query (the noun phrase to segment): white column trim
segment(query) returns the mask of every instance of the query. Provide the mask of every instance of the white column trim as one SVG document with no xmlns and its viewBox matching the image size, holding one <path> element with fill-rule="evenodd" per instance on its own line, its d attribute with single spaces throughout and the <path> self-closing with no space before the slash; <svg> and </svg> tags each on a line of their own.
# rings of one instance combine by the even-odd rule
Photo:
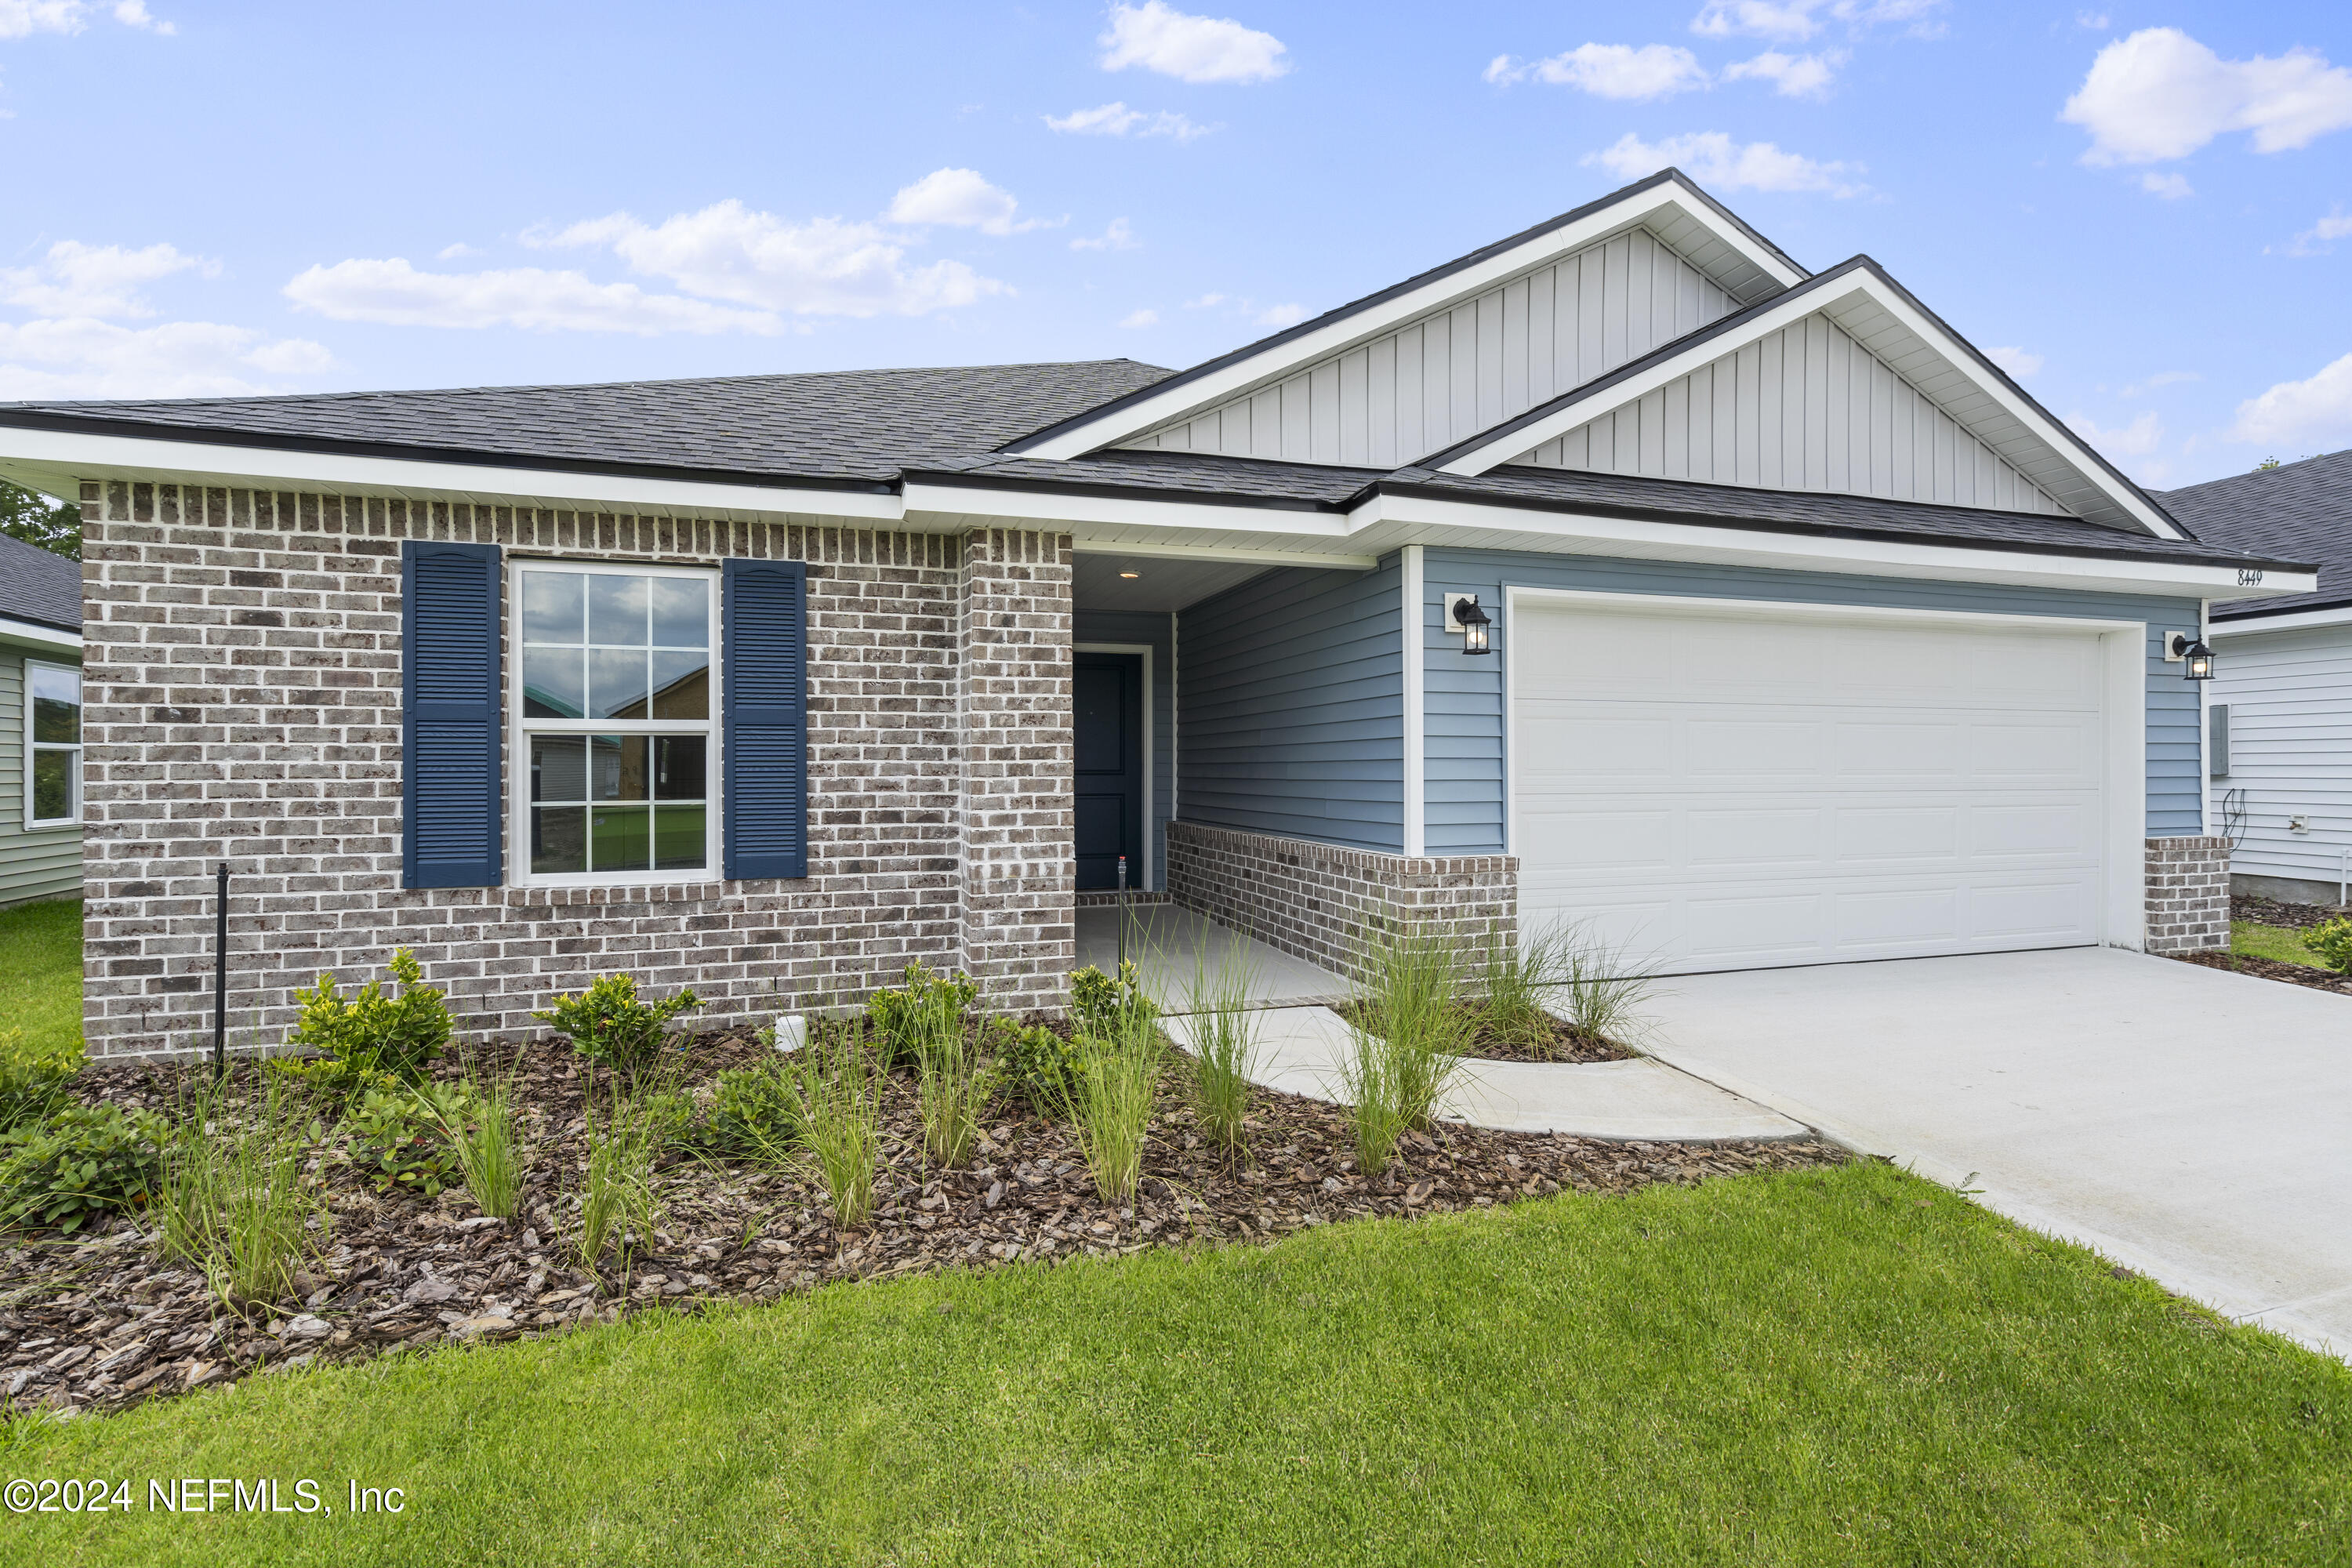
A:
<svg viewBox="0 0 2352 1568">
<path fill-rule="evenodd" d="M 1402 644 L 1403 723 L 1402 854 L 1416 858 L 1425 853 L 1425 754 L 1424 693 L 1426 652 L 1423 643 L 1423 546 L 1411 544 L 1402 548 Z"/>
</svg>

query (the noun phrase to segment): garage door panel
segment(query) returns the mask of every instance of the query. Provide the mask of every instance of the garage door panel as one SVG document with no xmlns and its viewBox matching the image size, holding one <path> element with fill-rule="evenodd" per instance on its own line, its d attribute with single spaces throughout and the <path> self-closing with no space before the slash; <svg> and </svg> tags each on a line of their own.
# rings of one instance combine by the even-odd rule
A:
<svg viewBox="0 0 2352 1568">
<path fill-rule="evenodd" d="M 2098 941 L 2103 865 L 2104 671 L 2095 635 L 1898 621 L 1786 620 L 1523 605 L 1517 613 L 1512 790 L 1524 921 L 1585 920 L 1606 940 L 1648 956 L 1667 972 L 1931 954 Z"/>
</svg>

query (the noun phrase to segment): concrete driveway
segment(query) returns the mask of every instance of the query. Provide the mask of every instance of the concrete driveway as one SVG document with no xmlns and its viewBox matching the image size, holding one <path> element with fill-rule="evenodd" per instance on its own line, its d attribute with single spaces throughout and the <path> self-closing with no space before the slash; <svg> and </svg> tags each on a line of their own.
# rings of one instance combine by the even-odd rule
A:
<svg viewBox="0 0 2352 1568">
<path fill-rule="evenodd" d="M 2352 1354 L 2352 998 L 2116 950 L 2074 950 L 1673 977 L 1652 1009 L 1657 1032 L 1644 1046 L 1669 1063 L 1940 1182 L 1980 1189 L 1986 1205 L 2036 1229 L 2082 1242 L 2183 1295 L 2341 1355 Z"/>
</svg>

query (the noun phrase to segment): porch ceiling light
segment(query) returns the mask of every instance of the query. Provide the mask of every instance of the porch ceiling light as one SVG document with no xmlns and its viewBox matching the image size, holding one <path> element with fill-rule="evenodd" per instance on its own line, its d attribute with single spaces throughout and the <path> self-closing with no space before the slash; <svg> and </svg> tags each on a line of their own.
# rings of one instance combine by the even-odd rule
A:
<svg viewBox="0 0 2352 1568">
<path fill-rule="evenodd" d="M 1491 651 L 1489 637 L 1491 617 L 1479 605 L 1475 595 L 1462 595 L 1451 606 L 1452 618 L 1458 624 L 1465 636 L 1464 653 L 1468 656 L 1488 655 Z"/>
<path fill-rule="evenodd" d="M 2169 658 L 2183 662 L 2185 666 L 2183 679 L 2191 681 L 2209 680 L 2213 677 L 2214 655 L 2210 646 L 2202 640 L 2182 633 L 2173 633 L 2167 651 Z"/>
</svg>

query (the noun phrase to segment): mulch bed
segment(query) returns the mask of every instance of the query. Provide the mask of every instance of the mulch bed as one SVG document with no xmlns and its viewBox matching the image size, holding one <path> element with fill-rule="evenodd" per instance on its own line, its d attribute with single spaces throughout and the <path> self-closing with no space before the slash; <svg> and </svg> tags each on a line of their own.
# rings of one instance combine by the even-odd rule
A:
<svg viewBox="0 0 2352 1568">
<path fill-rule="evenodd" d="M 2231 917 L 2233 921 L 2250 921 L 2296 930 L 2311 928 L 2344 915 L 2347 910 L 2330 906 L 2282 902 L 2256 896 L 2240 895 L 2231 898 Z"/>
<path fill-rule="evenodd" d="M 1480 1059 L 1542 1063 L 1584 1064 L 1632 1059 L 1638 1054 L 1603 1037 L 1581 1031 L 1562 1020 L 1550 1019 L 1552 1032 L 1549 1046 L 1543 1048 L 1501 1036 L 1476 1023 L 1475 1017 L 1465 1056 Z M 1363 1015 L 1360 1006 L 1343 1006 L 1334 1009 L 1353 1022 Z"/>
<path fill-rule="evenodd" d="M 2352 996 L 2352 976 L 2338 975 L 2331 972 L 2254 956 L 2234 955 L 2221 949 L 2169 955 L 2200 966 L 2233 972 Z"/>
<path fill-rule="evenodd" d="M 226 1311 L 192 1271 L 160 1261 L 151 1238 L 128 1219 L 95 1238 L 11 1237 L 0 1250 L 0 1393 L 8 1407 L 99 1412 L 293 1365 L 349 1361 L 450 1343 L 552 1333 L 638 1311 L 770 1300 L 842 1280 L 1266 1239 L 1339 1220 L 1484 1208 L 1557 1193 L 1623 1194 L 1649 1184 L 1838 1164 L 1846 1154 L 1812 1140 L 1711 1144 L 1620 1142 L 1445 1126 L 1409 1136 L 1398 1160 L 1374 1180 L 1357 1173 L 1345 1110 L 1314 1100 L 1254 1090 L 1246 1160 L 1231 1162 L 1204 1142 L 1171 1083 L 1155 1116 L 1139 1194 L 1130 1209 L 1098 1201 L 1070 1132 L 1015 1105 L 1000 1106 L 969 1169 L 925 1169 L 913 1085 L 901 1076 L 886 1088 L 885 1163 L 872 1219 L 857 1232 L 834 1226 L 820 1190 L 795 1172 L 677 1157 L 657 1177 L 667 1213 L 652 1249 L 599 1280 L 579 1264 L 574 1200 L 585 1164 L 581 1112 L 588 1075 L 566 1044 L 492 1045 L 475 1058 L 477 1069 L 512 1073 L 531 1155 L 526 1194 L 514 1220 L 480 1217 L 460 1190 L 429 1202 L 402 1194 L 380 1197 L 332 1154 L 322 1161 L 332 1233 L 288 1301 Z M 166 1111 L 182 1102 L 177 1068 L 89 1068 L 75 1083 L 79 1096 Z M 681 1054 L 688 1087 L 764 1053 L 750 1036 L 703 1036 Z M 258 1075 L 247 1065 L 231 1084 L 249 1091 Z"/>
</svg>

